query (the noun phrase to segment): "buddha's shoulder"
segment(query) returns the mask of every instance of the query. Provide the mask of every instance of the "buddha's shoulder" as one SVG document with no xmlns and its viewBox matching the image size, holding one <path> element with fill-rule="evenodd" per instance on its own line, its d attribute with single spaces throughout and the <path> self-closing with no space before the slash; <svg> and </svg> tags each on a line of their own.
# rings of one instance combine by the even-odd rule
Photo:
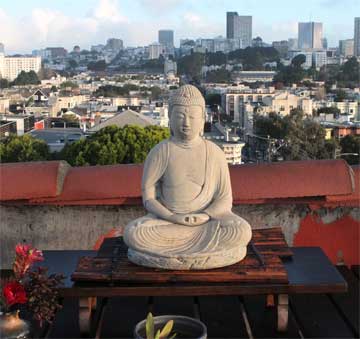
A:
<svg viewBox="0 0 360 339">
<path fill-rule="evenodd" d="M 213 142 L 209 140 L 204 139 L 207 147 L 209 151 L 215 154 L 218 154 L 223 157 L 224 153 L 220 147 L 216 144 Z"/>
<path fill-rule="evenodd" d="M 169 139 L 166 139 L 162 141 L 154 146 L 151 150 L 149 154 L 149 155 L 154 156 L 162 153 L 167 154 L 169 145 Z"/>
</svg>

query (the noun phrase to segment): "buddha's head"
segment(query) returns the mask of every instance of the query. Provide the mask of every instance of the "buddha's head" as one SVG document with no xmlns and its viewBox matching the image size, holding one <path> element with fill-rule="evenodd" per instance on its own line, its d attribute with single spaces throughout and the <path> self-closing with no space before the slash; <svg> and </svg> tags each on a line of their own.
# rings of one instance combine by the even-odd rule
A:
<svg viewBox="0 0 360 339">
<path fill-rule="evenodd" d="M 169 101 L 169 114 L 171 134 L 176 138 L 183 141 L 191 141 L 202 135 L 205 121 L 205 101 L 200 91 L 195 87 L 191 85 L 185 85 L 177 89 L 171 97 Z"/>
</svg>

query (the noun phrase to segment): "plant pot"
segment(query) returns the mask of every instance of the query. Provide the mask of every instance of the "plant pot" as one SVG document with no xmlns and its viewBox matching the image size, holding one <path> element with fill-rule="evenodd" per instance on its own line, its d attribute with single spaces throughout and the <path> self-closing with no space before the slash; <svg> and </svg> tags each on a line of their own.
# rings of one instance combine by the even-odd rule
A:
<svg viewBox="0 0 360 339">
<path fill-rule="evenodd" d="M 200 321 L 196 319 L 184 316 L 172 315 L 165 315 L 163 316 L 158 316 L 154 317 L 154 321 L 155 333 L 156 333 L 158 329 L 162 329 L 169 320 L 173 320 L 174 324 L 173 329 L 171 333 L 176 333 L 176 339 L 186 338 L 201 339 L 207 339 L 207 330 L 205 325 Z M 139 339 L 146 339 L 146 319 L 137 324 L 134 330 L 134 338 Z"/>
<path fill-rule="evenodd" d="M 6 339 L 24 339 L 29 337 L 30 329 L 28 322 L 20 318 L 19 317 L 19 311 L 8 313 L 0 313 L 0 337 Z"/>
</svg>

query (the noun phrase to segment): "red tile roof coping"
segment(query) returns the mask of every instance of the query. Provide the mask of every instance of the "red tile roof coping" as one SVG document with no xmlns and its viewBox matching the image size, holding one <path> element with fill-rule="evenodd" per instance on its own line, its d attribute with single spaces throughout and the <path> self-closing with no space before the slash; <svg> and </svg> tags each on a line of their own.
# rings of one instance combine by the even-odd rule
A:
<svg viewBox="0 0 360 339">
<path fill-rule="evenodd" d="M 143 166 L 139 165 L 130 164 L 128 165 L 112 165 L 102 166 L 74 167 L 70 169 L 64 183 L 64 188 L 61 194 L 57 198 L 33 199 L 29 202 L 37 203 L 48 202 L 61 202 L 61 204 L 77 204 L 82 205 L 86 204 L 93 205 L 96 201 L 96 205 L 103 205 L 104 203 L 110 205 L 125 204 L 128 199 L 141 198 L 141 181 Z"/>
<path fill-rule="evenodd" d="M 17 200 L 28 200 L 43 197 L 55 197 L 60 195 L 63 189 L 64 180 L 70 167 L 68 163 L 64 161 L 48 161 L 44 162 L 32 162 L 16 163 L 0 164 L 0 201 Z"/>
<path fill-rule="evenodd" d="M 348 203 L 348 204 L 353 202 L 358 204 L 359 206 L 360 204 L 360 165 L 354 165 L 356 166 L 352 166 L 353 174 L 354 179 L 355 189 L 352 193 L 352 194 L 344 196 L 330 195 L 326 196 L 327 204 L 330 205 L 334 202 L 334 203 L 338 203 L 339 201 L 343 201 L 344 203 Z"/>
<path fill-rule="evenodd" d="M 33 162 L 31 163 L 18 163 L 4 164 L 0 166 L 0 201 L 14 203 L 64 205 L 141 205 L 141 187 L 142 165 L 121 165 L 82 167 L 71 167 L 65 162 Z M 251 164 L 230 166 L 234 204 L 295 203 L 310 204 L 322 206 L 326 204 L 330 206 L 349 205 L 357 206 L 359 193 L 359 178 L 356 179 L 356 188 L 354 184 L 354 171 L 342 160 L 316 160 L 312 161 L 301 161 L 261 164 Z M 359 176 L 359 167 L 354 167 L 355 175 Z"/>
<path fill-rule="evenodd" d="M 335 196 L 351 194 L 354 190 L 354 183 L 353 174 L 350 166 L 343 160 L 317 160 L 315 161 L 296 161 L 272 163 L 248 164 L 230 167 L 234 203 L 243 200 L 290 198 L 317 197 L 333 195 Z"/>
</svg>

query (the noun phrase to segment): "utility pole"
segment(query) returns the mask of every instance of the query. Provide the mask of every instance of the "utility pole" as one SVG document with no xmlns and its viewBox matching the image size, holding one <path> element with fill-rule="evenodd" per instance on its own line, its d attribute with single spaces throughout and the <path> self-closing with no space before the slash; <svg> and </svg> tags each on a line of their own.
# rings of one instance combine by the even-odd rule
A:
<svg viewBox="0 0 360 339">
<path fill-rule="evenodd" d="M 270 135 L 267 136 L 268 144 L 268 161 L 270 164 L 271 160 L 271 142 Z"/>
</svg>

